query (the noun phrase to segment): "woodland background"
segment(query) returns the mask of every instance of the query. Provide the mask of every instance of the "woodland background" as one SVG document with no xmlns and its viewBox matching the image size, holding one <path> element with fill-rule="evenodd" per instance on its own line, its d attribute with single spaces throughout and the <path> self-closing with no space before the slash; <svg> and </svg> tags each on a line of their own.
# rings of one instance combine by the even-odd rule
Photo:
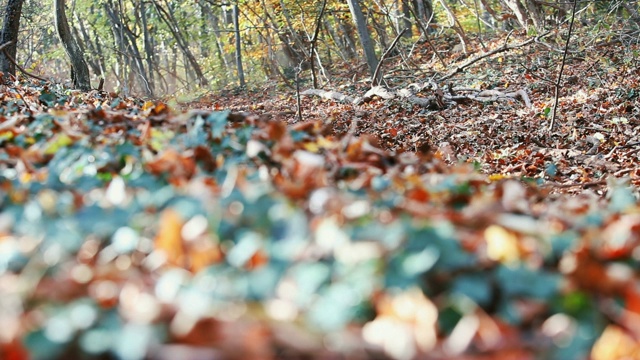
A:
<svg viewBox="0 0 640 360">
<path fill-rule="evenodd" d="M 94 2 L 72 1 L 67 3 L 67 16 L 72 34 L 82 50 L 96 88 L 99 78 L 104 78 L 107 90 L 121 92 L 125 95 L 158 96 L 179 93 L 195 93 L 197 88 L 211 89 L 278 82 L 292 86 L 297 72 L 306 71 L 314 64 L 321 85 L 330 84 L 332 73 L 345 70 L 352 74 L 365 59 L 373 69 L 377 64 L 375 51 L 381 54 L 404 28 L 402 44 L 394 50 L 405 60 L 396 71 L 429 72 L 447 64 L 418 64 L 411 56 L 416 48 L 432 46 L 428 40 L 446 34 L 455 34 L 459 41 L 437 51 L 446 53 L 454 51 L 463 55 L 483 47 L 482 38 L 514 29 L 526 29 L 530 35 L 541 34 L 545 30 L 565 22 L 573 4 L 567 1 L 473 0 L 445 2 L 439 0 L 354 2 L 350 1 L 266 1 L 229 3 L 214 1 L 111 1 Z M 53 12 L 61 12 L 63 1 L 55 1 L 55 8 L 49 2 L 13 0 L 7 6 L 22 14 L 17 59 L 23 67 L 61 82 L 69 80 L 65 57 L 53 24 Z M 634 1 L 582 1 L 577 9 L 582 26 L 606 27 L 621 21 L 638 22 L 637 5 Z M 306 72 L 301 78 L 310 79 Z"/>
<path fill-rule="evenodd" d="M 447 0 L 249 1 L 6 1 L 3 6 L 0 63 L 0 359 L 583 359 L 604 360 L 640 358 L 640 45 L 638 1 Z"/>
</svg>

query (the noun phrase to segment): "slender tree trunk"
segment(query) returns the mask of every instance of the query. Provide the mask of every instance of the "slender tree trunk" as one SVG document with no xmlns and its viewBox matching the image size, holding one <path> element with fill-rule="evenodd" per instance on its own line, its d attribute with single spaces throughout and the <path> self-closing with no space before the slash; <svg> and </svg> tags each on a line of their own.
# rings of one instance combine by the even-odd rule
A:
<svg viewBox="0 0 640 360">
<path fill-rule="evenodd" d="M 239 12 L 238 5 L 234 3 L 233 10 L 233 17 L 235 37 L 235 55 L 238 77 L 240 86 L 243 87 L 245 86 L 244 70 L 243 69 L 241 49 L 241 41 L 239 27 Z"/>
<path fill-rule="evenodd" d="M 168 10 L 162 7 L 156 0 L 152 0 L 153 3 L 161 20 L 166 23 L 167 27 L 174 37 L 178 46 L 185 56 L 196 74 L 200 86 L 204 86 L 208 85 L 208 82 L 202 71 L 202 70 L 195 57 L 189 48 L 188 44 L 184 37 L 180 32 L 175 19 L 172 6 L 169 2 L 165 1 L 168 6 Z"/>
<path fill-rule="evenodd" d="M 341 38 L 343 46 L 346 51 L 348 55 L 349 59 L 355 59 L 357 56 L 357 49 L 353 35 L 352 37 L 353 32 L 349 25 L 344 23 L 342 19 L 334 13 L 332 13 L 334 20 L 338 27 L 338 32 L 343 34 Z"/>
<path fill-rule="evenodd" d="M 543 12 L 540 6 L 536 1 L 530 0 L 525 0 L 524 5 L 529 14 L 530 18 L 533 23 L 534 27 L 538 30 L 542 30 L 544 27 L 544 17 Z"/>
<path fill-rule="evenodd" d="M 468 40 L 466 36 L 462 27 L 456 17 L 454 13 L 449 7 L 446 2 L 446 0 L 439 0 L 449 17 L 450 25 L 454 30 L 457 34 L 460 39 L 464 54 L 467 54 L 467 50 Z"/>
<path fill-rule="evenodd" d="M 290 42 L 294 52 L 298 54 L 299 60 L 304 61 L 310 58 L 310 54 L 307 53 L 305 45 L 294 26 L 292 24 L 292 20 L 289 12 L 283 0 L 279 0 L 280 6 L 282 10 L 281 14 L 285 20 L 287 27 L 287 32 L 289 35 L 291 40 Z"/>
<path fill-rule="evenodd" d="M 78 25 L 80 33 L 79 34 L 75 31 L 74 31 L 76 38 L 80 40 L 78 42 L 83 51 L 88 50 L 91 54 L 95 55 L 99 55 L 95 45 L 92 41 L 82 19 L 75 13 L 75 19 Z M 101 64 L 102 58 L 99 56 L 87 59 L 87 62 L 94 74 L 98 74 L 104 77 Z"/>
<path fill-rule="evenodd" d="M 231 65 L 230 67 L 229 62 L 225 53 L 223 44 L 221 40 L 221 35 L 219 14 L 218 12 L 214 13 L 211 8 L 207 4 L 206 8 L 203 4 L 203 9 L 209 22 L 215 38 L 215 49 L 216 55 L 220 62 L 223 67 L 222 73 L 224 78 L 225 85 L 227 81 L 227 76 L 230 71 Z"/>
<path fill-rule="evenodd" d="M 411 38 L 413 31 L 412 32 L 413 25 L 410 20 L 410 12 L 408 6 L 407 0 L 395 0 L 401 2 L 398 4 L 396 4 L 397 10 L 396 9 L 397 15 L 402 17 L 403 27 L 398 23 L 396 30 L 398 34 L 403 28 L 409 29 L 403 36 L 407 38 Z"/>
<path fill-rule="evenodd" d="M 151 36 L 148 25 L 146 10 L 146 6 L 145 2 L 140 2 L 139 9 L 139 14 L 142 24 L 142 29 L 144 44 L 145 55 L 145 59 L 147 64 L 148 78 L 148 84 L 152 94 L 155 92 L 154 69 L 154 50 Z"/>
<path fill-rule="evenodd" d="M 0 37 L 0 45 L 4 44 L 8 42 L 13 42 L 4 50 L 14 59 L 16 59 L 18 34 L 19 30 L 21 13 L 22 11 L 23 0 L 9 0 L 6 6 L 5 11 L 4 23 Z M 5 56 L 4 52 L 0 52 L 0 70 L 5 74 L 9 74 L 15 76 L 15 65 Z M 8 80 L 5 76 L 5 81 Z"/>
<path fill-rule="evenodd" d="M 370 71 L 371 76 L 373 76 L 377 67 L 378 63 L 374 48 L 366 23 L 366 21 L 358 0 L 347 0 L 348 5 L 354 22 L 359 35 L 361 45 L 364 51 L 366 61 Z M 379 79 L 371 79 L 377 83 Z"/>
<path fill-rule="evenodd" d="M 503 0 L 510 9 L 512 10 L 518 21 L 518 22 L 523 29 L 527 29 L 529 22 L 529 17 L 527 11 L 519 0 Z"/>
<path fill-rule="evenodd" d="M 218 56 L 225 69 L 225 78 L 228 76 L 226 75 L 232 71 L 230 71 L 231 67 L 227 58 L 221 38 L 220 21 L 217 14 L 212 17 L 212 25 L 216 39 L 216 45 Z"/>
<path fill-rule="evenodd" d="M 74 88 L 87 91 L 91 89 L 89 70 L 82 51 L 73 37 L 69 25 L 65 11 L 65 0 L 54 0 L 54 6 L 55 24 L 58 35 L 68 56 L 71 63 L 72 71 L 72 79 Z"/>
<path fill-rule="evenodd" d="M 115 56 L 116 60 L 114 65 L 114 74 L 116 75 L 117 89 L 126 93 L 128 92 L 128 87 L 127 82 L 129 69 L 132 68 L 129 57 L 126 54 L 126 50 L 124 40 L 124 35 L 122 27 L 119 23 L 118 17 L 111 1 L 108 1 L 103 4 L 104 11 L 111 24 L 111 29 L 115 43 L 113 48 L 116 49 Z"/>
<path fill-rule="evenodd" d="M 138 76 L 141 81 L 141 86 L 146 96 L 152 97 L 153 94 L 144 65 L 143 58 L 137 46 L 136 36 L 126 22 L 126 20 L 123 16 L 124 10 L 122 6 L 122 2 L 118 2 L 119 9 L 117 16 L 117 20 L 123 31 L 128 41 L 127 47 L 127 51 L 133 59 L 132 61 L 137 69 Z M 134 15 L 138 13 L 134 11 Z"/>
<path fill-rule="evenodd" d="M 324 27 L 332 43 L 336 46 L 338 54 L 343 61 L 348 64 L 349 63 L 348 59 L 350 55 L 348 54 L 348 50 L 344 49 L 342 45 L 339 42 L 339 38 L 335 31 L 326 19 L 324 19 L 323 22 Z M 331 47 L 327 46 L 328 50 Z M 345 56 L 345 52 L 347 53 Z"/>
</svg>

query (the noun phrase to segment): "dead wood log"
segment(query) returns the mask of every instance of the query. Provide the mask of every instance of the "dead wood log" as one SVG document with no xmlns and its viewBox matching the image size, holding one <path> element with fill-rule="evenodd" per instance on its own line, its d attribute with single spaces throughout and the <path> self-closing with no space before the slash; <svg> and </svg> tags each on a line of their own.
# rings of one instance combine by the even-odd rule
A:
<svg viewBox="0 0 640 360">
<path fill-rule="evenodd" d="M 329 91 L 318 89 L 309 89 L 300 93 L 301 95 L 308 96 L 318 96 L 330 100 L 338 101 L 338 102 L 354 104 L 360 103 L 360 98 L 355 98 L 341 93 L 336 91 Z"/>
<path fill-rule="evenodd" d="M 423 83 L 413 83 L 404 88 L 396 90 L 391 90 L 383 86 L 374 86 L 361 97 L 352 97 L 339 92 L 314 89 L 305 90 L 301 95 L 310 96 L 318 96 L 327 99 L 350 104 L 358 105 L 372 100 L 376 97 L 386 100 L 391 100 L 397 98 L 405 99 L 410 103 L 432 110 L 439 110 L 445 108 L 447 103 L 458 103 L 472 101 L 487 102 L 508 99 L 521 99 L 527 108 L 531 108 L 532 104 L 525 90 L 521 89 L 516 91 L 503 92 L 498 90 L 486 90 L 482 91 L 468 88 L 458 89 L 450 89 L 458 91 L 476 92 L 476 94 L 460 95 L 446 94 L 434 84 L 430 82 Z M 422 97 L 415 95 L 429 88 L 435 92 L 434 96 L 426 97 Z"/>
</svg>

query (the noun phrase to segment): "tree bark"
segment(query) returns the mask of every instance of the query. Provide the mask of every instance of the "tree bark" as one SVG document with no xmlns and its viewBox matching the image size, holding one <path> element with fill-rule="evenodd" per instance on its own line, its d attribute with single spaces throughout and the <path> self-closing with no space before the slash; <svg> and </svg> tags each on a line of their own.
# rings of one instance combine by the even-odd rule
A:
<svg viewBox="0 0 640 360">
<path fill-rule="evenodd" d="M 104 58 L 101 53 L 101 52 L 97 50 L 97 46 L 92 41 L 88 31 L 87 30 L 83 20 L 78 15 L 74 13 L 75 20 L 78 25 L 79 31 L 79 35 L 76 31 L 76 37 L 80 46 L 84 50 L 82 51 L 87 51 L 95 57 L 86 59 L 89 66 L 94 73 L 104 78 L 104 68 L 102 64 Z"/>
<path fill-rule="evenodd" d="M 187 42 L 183 35 L 180 31 L 173 13 L 172 4 L 167 1 L 164 2 L 167 4 L 167 9 L 163 8 L 156 0 L 152 0 L 153 3 L 161 20 L 165 23 L 176 41 L 176 43 L 187 59 L 189 63 L 195 72 L 200 86 L 203 87 L 208 85 L 208 81 L 204 75 L 200 66 L 197 60 L 191 51 Z"/>
<path fill-rule="evenodd" d="M 147 97 L 152 97 L 153 93 L 143 61 L 143 57 L 137 45 L 136 36 L 126 22 L 126 18 L 123 15 L 123 10 L 121 2 L 114 3 L 110 0 L 105 6 L 107 13 L 113 24 L 114 28 L 118 30 L 120 36 L 121 46 L 121 50 L 126 56 L 130 58 L 129 62 L 132 69 L 135 68 L 140 79 L 140 87 Z M 131 81 L 129 87 L 132 91 L 135 81 Z"/>
<path fill-rule="evenodd" d="M 14 59 L 16 59 L 18 34 L 19 30 L 22 7 L 24 0 L 9 0 L 6 6 L 5 11 L 4 23 L 0 37 L 0 45 L 4 44 L 8 42 L 13 42 L 4 50 Z M 8 74 L 15 76 L 15 65 L 5 56 L 4 52 L 0 52 L 0 69 L 5 75 Z M 9 80 L 6 76 L 4 80 Z"/>
<path fill-rule="evenodd" d="M 512 10 L 518 21 L 518 22 L 523 29 L 527 29 L 530 20 L 527 11 L 519 0 L 503 0 L 510 9 Z"/>
<path fill-rule="evenodd" d="M 239 28 L 239 12 L 238 5 L 234 3 L 233 10 L 233 17 L 235 37 L 235 56 L 238 76 L 240 87 L 245 87 L 245 82 L 244 73 L 242 60 L 241 45 L 240 33 Z"/>
<path fill-rule="evenodd" d="M 409 7 L 408 0 L 395 0 L 401 2 L 396 4 L 397 10 L 397 15 L 403 16 L 402 17 L 403 26 L 400 26 L 399 21 L 398 23 L 396 31 L 399 33 L 404 27 L 410 30 L 404 33 L 404 37 L 411 38 L 413 33 L 412 29 L 413 25 L 410 19 L 410 12 Z"/>
<path fill-rule="evenodd" d="M 148 82 L 152 95 L 155 91 L 154 70 L 155 65 L 154 60 L 154 53 L 155 53 L 149 28 L 147 21 L 146 7 L 144 2 L 140 2 L 138 9 L 140 18 L 142 23 L 142 29 L 144 45 L 145 53 L 145 59 L 147 63 L 148 78 Z"/>
<path fill-rule="evenodd" d="M 361 46 L 363 47 L 365 58 L 369 68 L 371 76 L 373 76 L 377 67 L 378 63 L 373 44 L 367 27 L 365 18 L 363 14 L 358 0 L 347 0 L 348 5 L 354 22 L 359 35 Z M 380 79 L 372 79 L 372 81 L 376 82 Z"/>
<path fill-rule="evenodd" d="M 54 6 L 55 24 L 58 35 L 68 56 L 71 63 L 72 71 L 72 79 L 74 88 L 87 91 L 91 89 L 90 80 L 90 76 L 88 67 L 81 49 L 72 35 L 65 11 L 65 0 L 54 0 Z"/>
</svg>

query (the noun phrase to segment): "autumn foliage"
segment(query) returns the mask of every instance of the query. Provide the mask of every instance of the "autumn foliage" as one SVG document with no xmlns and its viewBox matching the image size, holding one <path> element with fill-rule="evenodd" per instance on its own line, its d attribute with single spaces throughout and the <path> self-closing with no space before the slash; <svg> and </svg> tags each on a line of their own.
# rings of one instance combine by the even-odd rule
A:
<svg viewBox="0 0 640 360">
<path fill-rule="evenodd" d="M 627 59 L 624 50 L 612 45 L 571 63 L 567 75 L 599 74 L 575 79 L 562 101 L 563 121 L 551 132 L 543 126 L 550 101 L 544 82 L 519 66 L 519 59 L 540 57 L 540 48 L 521 49 L 517 56 L 504 55 L 499 72 L 490 68 L 472 68 L 458 80 L 476 88 L 530 88 L 532 108 L 515 99 L 449 104 L 436 112 L 396 99 L 375 98 L 358 106 L 319 98 L 304 98 L 302 122 L 293 111 L 295 95 L 271 96 L 261 92 L 210 94 L 190 103 L 132 98 L 95 90 L 85 93 L 23 79 L 0 88 L 0 359 L 74 359 L 78 358 L 161 359 L 391 358 L 396 359 L 634 359 L 640 355 L 640 291 L 638 275 L 640 233 L 638 72 L 637 59 Z M 363 84 L 355 83 L 352 92 L 362 91 Z M 589 84 L 597 76 L 600 85 Z"/>
</svg>

